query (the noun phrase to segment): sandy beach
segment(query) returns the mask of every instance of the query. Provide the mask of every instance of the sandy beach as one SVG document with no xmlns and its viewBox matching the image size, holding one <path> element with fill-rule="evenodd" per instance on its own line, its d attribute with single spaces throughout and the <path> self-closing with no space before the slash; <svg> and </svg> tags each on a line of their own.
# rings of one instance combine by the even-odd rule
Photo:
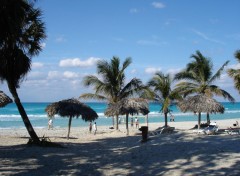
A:
<svg viewBox="0 0 240 176">
<path fill-rule="evenodd" d="M 112 130 L 104 126 L 99 126 L 96 135 L 90 134 L 87 128 L 71 128 L 71 139 L 66 140 L 67 128 L 61 128 L 50 130 L 46 128 L 42 129 L 35 129 L 39 137 L 43 136 L 48 137 L 53 142 L 61 144 L 63 148 L 27 146 L 26 144 L 29 136 L 26 129 L 9 129 L 1 130 L 0 137 L 0 175 L 107 175 L 189 175 L 240 175 L 240 135 L 231 135 L 222 132 L 216 135 L 211 135 L 197 134 L 190 130 L 197 122 L 169 122 L 169 125 L 175 127 L 175 132 L 171 134 L 163 134 L 154 136 L 150 136 L 148 141 L 144 143 L 141 142 L 141 131 L 130 127 L 130 135 L 126 136 L 125 125 L 120 125 L 120 131 Z M 220 129 L 225 129 L 233 125 L 237 119 L 223 120 L 216 121 Z M 150 123 L 148 131 L 152 131 L 164 124 L 162 123 Z"/>
</svg>

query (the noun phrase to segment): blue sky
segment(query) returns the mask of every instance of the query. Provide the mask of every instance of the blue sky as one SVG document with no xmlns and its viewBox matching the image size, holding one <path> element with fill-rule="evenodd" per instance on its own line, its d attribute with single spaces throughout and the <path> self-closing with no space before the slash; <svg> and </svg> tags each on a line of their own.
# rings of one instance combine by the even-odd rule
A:
<svg viewBox="0 0 240 176">
<path fill-rule="evenodd" d="M 233 56 L 235 51 L 240 48 L 240 25 L 238 21 L 240 2 L 239 0 L 233 0 L 229 1 L 225 0 L 180 0 L 162 0 L 158 1 L 152 0 L 123 0 L 119 1 L 109 0 L 39 0 L 36 5 L 42 9 L 43 13 L 43 20 L 46 26 L 47 39 L 42 43 L 43 51 L 36 57 L 32 58 L 32 70 L 22 84 L 20 89 L 18 89 L 21 100 L 27 102 L 50 102 L 73 97 L 78 97 L 81 93 L 92 92 L 92 89 L 83 87 L 82 82 L 83 77 L 90 74 L 96 74 L 96 61 L 100 59 L 110 60 L 114 56 L 118 56 L 122 61 L 128 57 L 132 57 L 132 65 L 126 70 L 128 81 L 134 77 L 141 78 L 145 84 L 153 75 L 155 71 L 161 71 L 165 73 L 176 73 L 185 67 L 187 63 L 191 61 L 190 55 L 199 50 L 206 56 L 212 59 L 215 69 L 218 69 L 225 61 L 230 60 L 228 68 L 240 68 Z M 228 91 L 239 101 L 239 95 L 233 86 L 232 80 L 224 73 L 221 78 L 216 84 Z M 1 89 L 10 95 L 5 84 L 1 84 Z"/>
</svg>

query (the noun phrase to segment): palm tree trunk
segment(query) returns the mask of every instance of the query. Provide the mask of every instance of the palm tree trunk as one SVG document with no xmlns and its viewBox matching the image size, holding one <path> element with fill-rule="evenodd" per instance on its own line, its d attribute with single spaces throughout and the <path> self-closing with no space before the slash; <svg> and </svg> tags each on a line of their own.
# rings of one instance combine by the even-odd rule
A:
<svg viewBox="0 0 240 176">
<path fill-rule="evenodd" d="M 117 114 L 116 119 L 115 127 L 117 131 L 119 128 L 118 123 L 119 125 L 119 116 Z"/>
<path fill-rule="evenodd" d="M 209 126 L 210 122 L 210 116 L 208 112 L 207 114 L 207 123 Z"/>
<path fill-rule="evenodd" d="M 35 144 L 39 144 L 40 142 L 39 138 L 35 132 L 29 119 L 23 106 L 22 105 L 22 104 L 18 96 L 18 94 L 14 83 L 10 81 L 7 81 L 8 86 L 9 90 L 11 93 L 14 99 L 14 103 L 15 102 L 19 112 L 21 116 L 25 126 L 31 138 L 33 143 Z"/>
<path fill-rule="evenodd" d="M 112 117 L 112 124 L 113 128 L 115 124 L 114 121 L 114 117 Z"/>
<path fill-rule="evenodd" d="M 199 112 L 198 117 L 198 129 L 200 129 L 201 121 L 201 112 Z"/>
<path fill-rule="evenodd" d="M 165 127 L 169 126 L 167 124 L 167 113 L 164 113 L 165 121 Z"/>
<path fill-rule="evenodd" d="M 68 128 L 68 132 L 67 139 L 69 139 L 70 131 L 72 119 L 72 116 L 70 116 L 69 119 Z"/>
<path fill-rule="evenodd" d="M 127 135 L 129 135 L 128 120 L 128 118 L 129 114 L 127 112 L 126 117 L 126 123 Z"/>
<path fill-rule="evenodd" d="M 148 113 L 146 116 L 146 121 L 148 127 Z"/>
</svg>

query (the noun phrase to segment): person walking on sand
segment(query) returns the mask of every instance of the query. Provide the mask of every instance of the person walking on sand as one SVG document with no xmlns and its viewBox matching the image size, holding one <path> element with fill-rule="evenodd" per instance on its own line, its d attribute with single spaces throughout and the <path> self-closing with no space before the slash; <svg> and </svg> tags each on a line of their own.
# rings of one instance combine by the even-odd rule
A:
<svg viewBox="0 0 240 176">
<path fill-rule="evenodd" d="M 96 121 L 93 126 L 94 134 L 95 136 L 96 134 L 97 128 Z"/>
<path fill-rule="evenodd" d="M 48 130 L 53 129 L 53 120 L 50 118 L 48 122 Z"/>
<path fill-rule="evenodd" d="M 92 130 L 92 122 L 90 122 L 89 125 L 89 131 L 91 134 Z"/>
</svg>

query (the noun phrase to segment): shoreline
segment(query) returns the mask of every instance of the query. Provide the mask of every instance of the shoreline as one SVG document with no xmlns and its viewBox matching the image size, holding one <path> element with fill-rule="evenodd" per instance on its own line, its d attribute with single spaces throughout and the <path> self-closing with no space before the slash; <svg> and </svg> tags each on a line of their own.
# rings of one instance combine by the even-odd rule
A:
<svg viewBox="0 0 240 176">
<path fill-rule="evenodd" d="M 48 130 L 48 129 L 47 125 L 46 127 L 38 128 L 34 128 L 35 131 L 39 137 L 45 136 L 50 138 L 56 136 L 56 134 L 61 137 L 66 137 L 68 128 L 66 127 L 53 127 L 53 129 Z M 97 137 L 107 137 L 112 134 L 117 133 L 117 135 L 121 135 L 126 136 L 126 126 L 125 124 L 121 124 L 119 125 L 119 129 L 118 131 L 114 129 L 110 129 L 110 126 L 97 126 L 97 135 L 94 136 Z M 25 127 L 21 128 L 19 128 L 1 129 L 1 131 L 0 138 L 4 136 L 4 135 L 12 137 L 30 137 Z M 196 125 L 197 125 L 197 121 L 187 121 L 183 122 L 168 122 L 168 126 L 175 127 L 175 130 L 186 131 L 191 131 L 192 128 Z M 79 138 L 83 137 L 85 138 L 93 136 L 94 135 L 89 133 L 88 127 L 71 127 L 70 137 L 74 137 Z M 226 129 L 230 127 L 233 127 L 233 124 L 237 122 L 235 121 L 240 121 L 240 117 L 239 119 L 235 119 L 219 120 L 213 121 L 211 122 L 216 122 L 220 130 L 221 129 Z M 149 123 L 148 127 L 148 131 L 153 131 L 158 128 L 164 126 L 164 123 L 160 122 L 158 123 Z M 135 123 L 133 127 L 129 124 L 129 136 L 133 136 L 137 134 L 141 134 L 141 131 L 135 128 Z M 147 126 L 147 124 L 145 123 L 140 123 L 139 128 L 142 126 Z M 0 146 L 2 144 L 1 140 L 0 142 Z"/>
</svg>

